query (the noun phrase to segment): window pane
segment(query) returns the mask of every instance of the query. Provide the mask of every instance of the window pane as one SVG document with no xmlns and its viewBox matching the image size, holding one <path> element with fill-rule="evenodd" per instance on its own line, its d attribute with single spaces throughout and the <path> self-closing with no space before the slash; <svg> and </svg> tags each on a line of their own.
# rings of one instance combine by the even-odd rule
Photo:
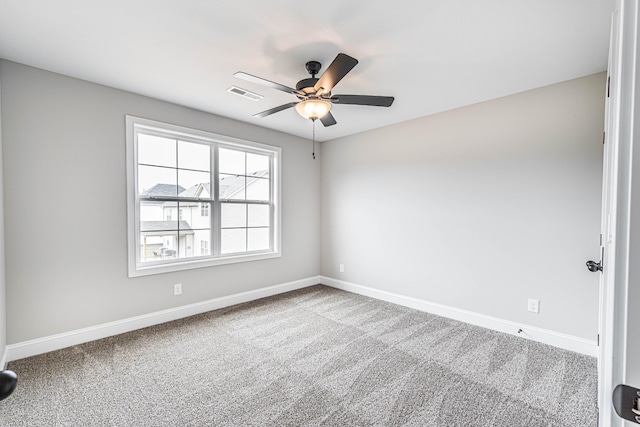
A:
<svg viewBox="0 0 640 427">
<path fill-rule="evenodd" d="M 211 223 L 209 217 L 202 217 L 200 214 L 202 203 L 180 202 L 180 209 L 182 212 L 182 219 L 179 223 L 180 233 L 179 240 L 177 246 L 177 253 L 179 258 L 186 258 L 203 256 L 202 247 L 207 247 L 207 256 L 211 241 Z"/>
<path fill-rule="evenodd" d="M 187 170 L 178 170 L 178 185 L 185 189 L 177 197 L 202 198 L 209 198 L 210 186 L 209 184 L 210 180 L 210 174 L 205 172 L 198 172 Z"/>
<path fill-rule="evenodd" d="M 162 206 L 164 202 L 156 201 L 141 201 L 139 210 L 141 222 L 152 221 L 163 221 L 163 211 Z"/>
<path fill-rule="evenodd" d="M 245 153 L 241 151 L 232 150 L 221 148 L 219 150 L 219 169 L 220 173 L 240 175 L 244 175 L 246 170 L 245 165 Z"/>
<path fill-rule="evenodd" d="M 252 177 L 252 175 L 264 177 L 269 177 L 269 156 L 255 154 L 251 153 L 247 153 L 247 175 Z"/>
<path fill-rule="evenodd" d="M 246 190 L 246 196 L 247 200 L 254 200 L 269 201 L 270 190 L 269 181 L 268 179 L 256 178 L 248 178 L 248 182 Z"/>
<path fill-rule="evenodd" d="M 167 202 L 160 204 L 152 202 L 141 202 L 140 240 L 141 244 L 141 261 L 158 261 L 201 256 L 201 246 L 210 247 L 211 237 L 210 223 L 207 218 L 203 222 L 199 214 L 201 207 L 201 203 L 183 203 Z M 141 217 L 144 210 L 146 218 L 153 218 L 153 220 Z"/>
<path fill-rule="evenodd" d="M 199 247 L 197 252 L 195 251 L 194 242 L 194 231 L 189 229 L 190 230 L 184 230 L 181 226 L 178 243 L 177 247 L 174 249 L 177 249 L 177 258 L 187 258 L 200 255 Z"/>
<path fill-rule="evenodd" d="M 226 229 L 221 231 L 221 252 L 224 254 L 238 252 L 246 252 L 246 229 Z"/>
<path fill-rule="evenodd" d="M 151 165 L 172 167 L 176 167 L 176 141 L 172 139 L 138 133 L 138 163 Z"/>
<path fill-rule="evenodd" d="M 246 177 L 241 175 L 226 175 L 220 174 L 219 185 L 220 199 L 245 200 L 245 187 Z"/>
<path fill-rule="evenodd" d="M 270 226 L 270 206 L 266 205 L 248 205 L 248 226 L 251 227 Z"/>
<path fill-rule="evenodd" d="M 247 223 L 247 204 L 231 204 L 227 203 L 221 205 L 221 224 L 222 228 L 246 227 Z"/>
<path fill-rule="evenodd" d="M 140 232 L 155 233 L 157 234 L 166 231 L 173 231 L 177 230 L 178 224 L 178 215 L 177 208 L 174 202 L 172 205 L 167 203 L 152 205 L 154 204 L 143 204 L 141 201 L 140 222 Z"/>
<path fill-rule="evenodd" d="M 193 169 L 208 172 L 210 171 L 210 149 L 208 145 L 179 141 L 178 144 L 178 168 L 185 169 Z"/>
<path fill-rule="evenodd" d="M 184 189 L 176 186 L 176 170 L 162 167 L 145 166 L 141 165 L 138 168 L 138 192 L 141 197 L 160 197 L 175 196 Z"/>
<path fill-rule="evenodd" d="M 140 261 L 143 262 L 158 261 L 175 258 L 176 256 L 176 252 L 173 248 L 177 237 L 177 231 L 149 231 L 147 232 L 141 231 L 140 236 Z"/>
<path fill-rule="evenodd" d="M 269 228 L 252 228 L 248 230 L 248 251 L 262 250 L 266 250 L 270 248 L 269 241 Z"/>
</svg>

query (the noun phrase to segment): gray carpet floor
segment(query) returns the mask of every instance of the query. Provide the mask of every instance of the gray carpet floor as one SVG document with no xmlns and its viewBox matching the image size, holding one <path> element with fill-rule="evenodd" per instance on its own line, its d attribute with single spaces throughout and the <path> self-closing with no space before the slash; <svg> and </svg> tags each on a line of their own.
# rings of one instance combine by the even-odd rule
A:
<svg viewBox="0 0 640 427">
<path fill-rule="evenodd" d="M 537 426 L 596 427 L 596 359 L 586 356 L 320 285 L 64 349 L 10 363 L 8 367 L 19 375 L 19 385 L 13 395 L 0 403 L 0 426 L 450 426 Z"/>
</svg>

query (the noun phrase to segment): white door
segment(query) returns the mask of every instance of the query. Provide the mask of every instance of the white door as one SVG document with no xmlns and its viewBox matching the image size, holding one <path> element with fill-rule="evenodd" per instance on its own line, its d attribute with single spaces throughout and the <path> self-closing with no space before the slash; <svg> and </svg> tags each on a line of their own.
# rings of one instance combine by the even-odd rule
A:
<svg viewBox="0 0 640 427">
<path fill-rule="evenodd" d="M 599 340 L 598 369 L 598 401 L 601 419 L 600 425 L 608 425 L 601 420 L 611 416 L 611 408 L 609 403 L 612 390 L 612 368 L 604 361 L 611 360 L 612 356 L 613 320 L 613 312 L 615 268 L 615 238 L 616 222 L 618 146 L 617 129 L 616 124 L 618 120 L 617 88 L 618 52 L 618 25 L 619 13 L 614 11 L 612 18 L 607 82 L 605 90 L 605 114 L 603 144 L 603 176 L 601 222 L 600 248 L 602 271 L 600 279 Z"/>
<path fill-rule="evenodd" d="M 612 407 L 612 390 L 618 383 L 640 388 L 640 126 L 640 84 L 638 28 L 639 10 L 638 0 L 616 0 L 613 18 L 610 70 L 611 85 L 606 128 L 609 133 L 606 137 L 605 150 L 605 183 L 603 201 L 603 222 L 604 263 L 602 278 L 601 310 L 601 345 L 599 361 L 599 401 L 600 413 L 599 426 L 616 427 L 639 425 L 619 418 Z"/>
</svg>

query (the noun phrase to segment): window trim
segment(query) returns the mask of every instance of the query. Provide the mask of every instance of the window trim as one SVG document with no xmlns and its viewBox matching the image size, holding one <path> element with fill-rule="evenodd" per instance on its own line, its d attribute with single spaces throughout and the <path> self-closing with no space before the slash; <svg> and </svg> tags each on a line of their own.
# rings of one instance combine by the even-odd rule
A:
<svg viewBox="0 0 640 427">
<path fill-rule="evenodd" d="M 265 144 L 152 120 L 126 115 L 126 161 L 127 183 L 127 230 L 128 252 L 128 277 L 134 277 L 222 265 L 281 257 L 281 148 Z M 211 173 L 214 178 L 211 187 L 213 191 L 209 212 L 212 239 L 208 256 L 196 256 L 166 263 L 149 261 L 142 265 L 138 259 L 139 255 L 138 244 L 140 232 L 140 221 L 137 194 L 137 166 L 136 135 L 139 130 L 144 130 L 148 133 L 158 132 L 163 136 L 169 135 L 183 140 L 209 144 L 212 149 Z M 219 236 L 221 231 L 220 214 L 220 206 L 224 201 L 214 198 L 219 194 L 218 169 L 218 147 L 233 149 L 260 154 L 268 154 L 272 156 L 271 199 L 271 238 L 272 246 L 270 250 L 227 254 L 219 254 Z"/>
</svg>

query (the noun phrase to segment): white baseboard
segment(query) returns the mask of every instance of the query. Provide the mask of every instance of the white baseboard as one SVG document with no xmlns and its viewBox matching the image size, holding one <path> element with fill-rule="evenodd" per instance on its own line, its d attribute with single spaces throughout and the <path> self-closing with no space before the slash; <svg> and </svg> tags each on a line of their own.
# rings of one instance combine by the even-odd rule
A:
<svg viewBox="0 0 640 427">
<path fill-rule="evenodd" d="M 324 276 L 320 276 L 320 283 L 339 289 L 385 301 L 456 320 L 528 339 L 564 349 L 594 357 L 598 356 L 598 349 L 596 341 L 586 339 L 514 322 L 473 312 L 422 300 L 339 280 Z M 518 333 L 519 329 L 523 332 Z"/>
<path fill-rule="evenodd" d="M 8 344 L 3 361 L 8 362 L 64 348 L 167 322 L 218 309 L 271 296 L 314 285 L 319 284 L 320 280 L 319 275 L 295 281 L 222 297 L 156 312 L 59 334 L 14 344 Z"/>
<path fill-rule="evenodd" d="M 6 369 L 8 361 L 7 357 L 8 353 L 8 349 L 5 347 L 0 355 L 0 370 L 2 370 Z"/>
</svg>

